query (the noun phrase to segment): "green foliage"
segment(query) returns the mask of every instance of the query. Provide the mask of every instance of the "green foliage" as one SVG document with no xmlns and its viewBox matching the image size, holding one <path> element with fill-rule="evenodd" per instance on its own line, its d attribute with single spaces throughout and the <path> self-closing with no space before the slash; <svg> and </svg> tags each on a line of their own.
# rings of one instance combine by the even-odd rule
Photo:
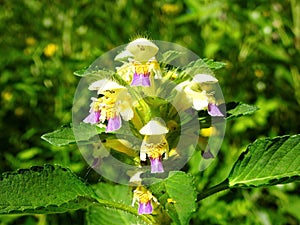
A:
<svg viewBox="0 0 300 225">
<path fill-rule="evenodd" d="M 40 167 L 36 166 L 29 169 L 21 169 L 15 172 L 9 172 L 1 174 L 0 184 L 1 188 L 0 193 L 0 214 L 24 214 L 61 213 L 71 210 L 75 210 L 86 207 L 96 202 L 94 198 L 95 196 L 92 189 L 83 182 L 69 170 L 58 166 L 45 165 L 44 167 Z"/>
<path fill-rule="evenodd" d="M 120 224 L 129 225 L 135 223 L 144 224 L 148 224 L 141 220 L 137 216 L 124 211 L 111 208 L 108 208 L 104 206 L 90 206 L 87 211 L 86 215 L 87 223 L 89 225 L 101 225 L 116 224 Z M 95 184 L 94 188 L 97 195 L 101 198 L 111 201 L 117 202 L 121 204 L 131 205 L 132 201 L 132 189 L 128 186 L 116 185 L 105 183 L 100 183 L 96 185 Z"/>
<path fill-rule="evenodd" d="M 126 186 L 101 183 L 94 185 L 93 189 L 85 184 L 73 174 L 70 170 L 57 166 L 47 165 L 43 167 L 35 167 L 2 174 L 1 179 L 1 190 L 0 194 L 1 204 L 0 214 L 16 214 L 59 213 L 82 208 L 87 208 L 87 218 L 88 224 L 110 224 L 117 221 L 127 224 L 141 220 L 140 223 L 145 224 L 149 224 L 153 223 L 164 224 L 170 216 L 174 224 L 188 224 L 189 220 L 196 208 L 196 191 L 193 177 L 183 172 L 171 172 L 168 178 L 160 180 L 150 186 L 150 190 L 159 202 L 155 210 L 160 216 L 156 217 L 143 215 L 138 218 L 136 209 L 131 206 L 132 196 L 132 191 L 130 187 Z M 300 149 L 300 135 L 276 137 L 272 139 L 268 138 L 260 139 L 249 145 L 247 149 L 240 157 L 233 167 L 231 172 L 226 180 L 220 184 L 203 191 L 198 194 L 198 200 L 201 200 L 220 191 L 233 188 L 247 188 L 282 184 L 299 180 L 300 173 L 299 168 L 298 157 Z M 218 203 L 218 207 L 214 210 L 221 210 L 222 207 Z M 248 209 L 250 205 L 244 205 Z M 169 216 L 161 216 L 165 214 Z M 201 218 L 206 219 L 202 215 Z"/>
<path fill-rule="evenodd" d="M 299 67 L 300 37 L 299 0 L 269 1 L 195 1 L 191 0 L 175 1 L 94 1 L 62 1 L 51 3 L 28 0 L 2 1 L 0 11 L 0 42 L 0 94 L 0 134 L 1 149 L 0 164 L 0 172 L 39 165 L 59 163 L 83 176 L 87 167 L 75 145 L 65 146 L 76 142 L 71 127 L 63 127 L 57 131 L 45 134 L 56 129 L 59 124 L 70 124 L 72 103 L 78 79 L 72 72 L 89 65 L 104 52 L 125 43 L 139 34 L 158 40 L 173 42 L 188 48 L 201 57 L 224 62 L 218 65 L 209 60 L 204 61 L 215 68 L 223 67 L 216 74 L 227 102 L 246 102 L 250 105 L 239 104 L 233 108 L 226 104 L 228 121 L 225 139 L 218 155 L 210 167 L 200 173 L 197 166 L 202 158 L 200 153 L 185 169 L 195 174 L 195 185 L 199 192 L 205 191 L 226 178 L 241 152 L 258 137 L 275 137 L 280 135 L 300 133 L 298 121 L 300 110 L 300 82 Z M 295 183 L 268 188 L 246 189 L 234 189 L 229 192 L 224 191 L 202 200 L 192 218 L 191 224 L 299 224 L 299 185 Z M 29 225 L 44 224 L 68 224 L 72 216 L 74 225 L 81 225 L 80 212 L 76 211 L 71 214 L 29 216 L 18 219 L 16 216 L 0 217 L 0 225 L 25 224 Z M 252 144 L 261 143 L 262 149 L 275 140 L 284 140 L 288 137 L 260 140 Z M 93 173 L 87 177 L 89 183 L 95 183 L 99 178 Z M 258 106 L 260 110 L 250 117 L 246 115 L 249 109 L 252 113 L 257 110 L 252 105 Z M 85 76 L 85 69 L 75 73 L 79 76 Z M 249 152 L 250 146 L 244 156 L 254 160 Z M 12 192 L 11 185 L 0 191 Z M 285 143 L 280 145 L 276 142 L 282 154 Z M 53 144 L 39 141 L 42 134 L 44 139 Z M 255 149 L 254 151 L 263 157 L 268 156 Z M 273 182 L 285 182 L 284 178 Z M 84 205 L 77 203 L 76 209 Z M 253 185 L 261 185 L 256 180 Z M 172 60 L 166 56 L 166 61 Z"/>
<path fill-rule="evenodd" d="M 229 120 L 238 118 L 238 117 L 251 114 L 257 111 L 259 109 L 256 106 L 243 103 L 239 102 L 240 103 L 233 102 L 229 102 L 231 103 L 226 104 L 226 119 Z"/>
<path fill-rule="evenodd" d="M 81 123 L 80 125 L 75 127 L 76 128 L 68 127 L 66 126 L 52 132 L 42 135 L 41 138 L 46 141 L 53 145 L 58 146 L 62 146 L 76 143 L 76 141 L 87 141 L 94 136 L 95 136 L 95 134 L 103 132 L 105 129 L 97 127 L 92 126 L 89 124 Z M 74 129 L 80 130 L 80 132 L 76 132 Z M 75 139 L 74 132 L 77 134 Z"/>
<path fill-rule="evenodd" d="M 182 172 L 171 172 L 168 178 L 158 183 L 152 185 L 150 188 L 153 193 L 158 199 L 162 206 L 167 212 L 171 218 L 174 224 L 178 224 L 182 225 L 189 224 L 189 220 L 192 214 L 196 209 L 196 205 L 195 201 L 196 197 L 195 186 L 193 182 L 193 178 L 189 175 Z"/>
<path fill-rule="evenodd" d="M 231 173 L 229 176 L 229 186 L 233 187 L 237 186 L 254 187 L 272 185 L 298 181 L 300 180 L 300 163 L 299 159 L 300 151 L 300 135 L 296 135 L 292 136 L 284 136 L 271 139 L 269 138 L 263 139 L 259 139 L 252 144 L 248 146 L 246 152 L 242 154 L 235 164 Z"/>
</svg>

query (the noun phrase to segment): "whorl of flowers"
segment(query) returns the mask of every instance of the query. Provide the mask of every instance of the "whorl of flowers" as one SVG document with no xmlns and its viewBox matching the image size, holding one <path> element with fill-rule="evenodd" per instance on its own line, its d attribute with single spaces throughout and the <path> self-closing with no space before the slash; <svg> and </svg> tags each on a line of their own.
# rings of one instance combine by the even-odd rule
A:
<svg viewBox="0 0 300 225">
<path fill-rule="evenodd" d="M 154 42 L 144 38 L 139 38 L 129 43 L 114 59 L 119 63 L 111 77 L 105 76 L 89 84 L 88 89 L 95 94 L 91 99 L 89 113 L 88 111 L 82 121 L 106 130 L 98 135 L 105 138 L 101 145 L 122 155 L 121 159 L 129 159 L 136 169 L 129 173 L 130 181 L 139 187 L 135 188 L 133 206 L 136 201 L 139 205 L 138 214 L 149 214 L 153 212 L 153 204 L 158 204 L 154 196 L 143 186 L 141 174 L 147 172 L 154 175 L 168 172 L 170 165 L 184 155 L 187 148 L 177 148 L 178 139 L 182 132 L 181 129 L 189 129 L 189 124 L 195 124 L 194 119 L 199 122 L 198 116 L 201 115 L 205 118 L 224 117 L 224 111 L 220 105 L 220 100 L 215 97 L 214 85 L 219 82 L 209 70 L 198 71 L 197 61 L 190 66 L 180 68 L 171 66 L 163 60 L 165 56 L 172 56 L 172 52 L 165 53 L 160 51 L 159 47 Z M 187 136 L 184 140 L 188 146 L 189 138 L 195 138 L 200 142 L 201 130 L 191 130 L 193 137 Z M 132 140 L 126 139 L 129 127 L 133 135 Z M 122 132 L 123 126 L 127 127 L 126 131 Z M 101 167 L 101 162 L 96 165 Z M 210 157 L 214 157 L 210 151 Z M 203 128 L 198 124 L 199 129 Z M 184 117 L 179 116 L 184 113 Z"/>
</svg>

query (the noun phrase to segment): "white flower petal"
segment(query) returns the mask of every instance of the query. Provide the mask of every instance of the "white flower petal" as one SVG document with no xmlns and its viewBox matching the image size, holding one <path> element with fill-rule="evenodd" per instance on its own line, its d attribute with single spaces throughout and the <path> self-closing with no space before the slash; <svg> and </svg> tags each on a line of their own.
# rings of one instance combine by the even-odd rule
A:
<svg viewBox="0 0 300 225">
<path fill-rule="evenodd" d="M 193 79 L 193 82 L 200 83 L 215 83 L 219 81 L 214 77 L 214 76 L 206 74 L 196 74 Z"/>
<path fill-rule="evenodd" d="M 146 161 L 146 153 L 142 152 L 140 152 L 140 160 L 142 161 Z"/>
<path fill-rule="evenodd" d="M 154 43 L 144 38 L 139 38 L 131 42 L 127 45 L 126 50 L 130 52 L 130 53 L 134 55 L 135 60 L 142 62 L 147 61 L 151 58 L 155 56 L 159 49 Z"/>
<path fill-rule="evenodd" d="M 115 82 L 107 79 L 103 79 L 92 83 L 89 87 L 89 90 L 98 90 L 98 94 L 100 94 L 104 92 L 104 91 L 111 90 L 122 89 L 126 89 L 126 87 L 122 86 Z"/>
<path fill-rule="evenodd" d="M 124 121 L 128 121 L 132 119 L 134 115 L 133 111 L 130 107 L 128 108 L 122 109 L 120 112 L 121 116 Z"/>
<path fill-rule="evenodd" d="M 127 50 L 125 50 L 119 53 L 119 54 L 115 56 L 114 60 L 123 62 L 129 59 L 129 58 L 133 58 L 133 54 Z"/>
<path fill-rule="evenodd" d="M 177 91 L 181 91 L 185 89 L 185 88 L 191 84 L 191 81 L 187 80 L 185 81 L 184 81 L 178 84 L 175 88 Z"/>
<path fill-rule="evenodd" d="M 140 171 L 136 173 L 130 178 L 130 180 L 128 181 L 133 182 L 135 183 L 136 182 L 141 182 L 142 181 L 141 177 L 140 177 L 143 172 L 142 171 Z"/>
<path fill-rule="evenodd" d="M 168 130 L 166 126 L 161 124 L 161 123 L 156 120 L 150 120 L 145 126 L 141 128 L 139 132 L 144 135 L 159 135 L 168 133 Z"/>
<path fill-rule="evenodd" d="M 197 98 L 193 100 L 193 108 L 197 110 L 202 110 L 207 108 L 208 106 L 208 100 L 206 99 L 197 99 Z"/>
</svg>

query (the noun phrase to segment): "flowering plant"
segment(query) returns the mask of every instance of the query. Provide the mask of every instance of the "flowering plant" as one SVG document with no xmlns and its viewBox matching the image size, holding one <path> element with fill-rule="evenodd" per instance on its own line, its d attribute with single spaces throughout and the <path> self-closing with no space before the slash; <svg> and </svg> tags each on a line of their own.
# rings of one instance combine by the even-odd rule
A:
<svg viewBox="0 0 300 225">
<path fill-rule="evenodd" d="M 56 213 L 83 208 L 87 209 L 86 217 L 88 225 L 101 224 L 188 224 L 194 214 L 201 213 L 201 203 L 203 199 L 221 191 L 275 185 L 299 180 L 300 168 L 299 154 L 300 150 L 300 135 L 260 139 L 249 145 L 237 160 L 228 176 L 218 184 L 210 186 L 207 177 L 203 179 L 204 170 L 216 159 L 224 137 L 226 121 L 253 113 L 258 109 L 254 106 L 242 103 L 225 103 L 218 81 L 213 72 L 225 64 L 206 59 L 201 59 L 189 51 L 179 46 L 164 42 L 152 41 L 145 38 L 139 38 L 126 45 L 116 49 L 102 56 L 88 68 L 74 73 L 82 77 L 74 97 L 73 122 L 71 127 L 64 127 L 41 137 L 50 143 L 59 146 L 76 143 L 85 160 L 104 180 L 89 186 L 69 170 L 57 165 L 49 165 L 3 174 L 0 183 L 0 214 L 30 213 Z M 16 189 L 10 189 L 12 183 Z"/>
</svg>

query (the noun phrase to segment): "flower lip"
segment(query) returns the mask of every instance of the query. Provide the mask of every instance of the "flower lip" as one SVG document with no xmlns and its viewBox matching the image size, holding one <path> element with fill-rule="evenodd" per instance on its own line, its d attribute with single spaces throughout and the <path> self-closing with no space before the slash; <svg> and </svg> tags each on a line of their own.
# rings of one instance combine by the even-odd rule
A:
<svg viewBox="0 0 300 225">
<path fill-rule="evenodd" d="M 98 90 L 98 92 L 96 93 L 101 94 L 105 92 L 105 91 L 112 90 L 122 89 L 126 89 L 126 87 L 122 86 L 115 82 L 107 79 L 104 79 L 93 82 L 89 87 L 89 90 Z"/>
<path fill-rule="evenodd" d="M 200 83 L 217 83 L 218 81 L 214 76 L 207 74 L 196 74 L 193 78 L 193 82 Z"/>
<path fill-rule="evenodd" d="M 148 40 L 144 38 L 139 38 L 131 42 L 127 45 L 126 50 L 130 52 L 133 56 L 134 55 L 135 60 L 140 61 L 147 61 L 153 57 L 155 56 L 159 49 L 155 44 Z"/>
<path fill-rule="evenodd" d="M 141 128 L 139 132 L 143 135 L 160 135 L 168 133 L 168 128 L 160 122 L 156 120 L 150 120 L 145 126 Z"/>
</svg>

